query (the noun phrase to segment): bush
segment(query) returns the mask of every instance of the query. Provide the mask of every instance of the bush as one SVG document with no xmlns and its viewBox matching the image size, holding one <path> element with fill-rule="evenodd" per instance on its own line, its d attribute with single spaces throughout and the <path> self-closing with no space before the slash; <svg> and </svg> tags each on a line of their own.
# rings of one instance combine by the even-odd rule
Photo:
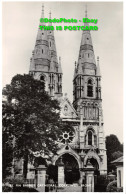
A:
<svg viewBox="0 0 126 194">
<path fill-rule="evenodd" d="M 121 188 L 117 188 L 117 192 L 123 192 L 123 187 L 119 187 Z"/>
<path fill-rule="evenodd" d="M 5 185 L 3 186 L 2 187 L 2 192 L 12 192 L 13 191 L 12 187 L 10 187 Z"/>
<path fill-rule="evenodd" d="M 96 179 L 97 182 L 95 186 L 95 192 L 106 192 L 106 188 L 109 182 L 109 181 L 107 177 L 108 176 L 103 175 L 99 175 L 98 177 L 97 175 L 97 181 Z"/>
<path fill-rule="evenodd" d="M 106 191 L 109 192 L 117 192 L 117 181 L 115 180 L 111 182 L 107 185 L 107 187 Z"/>
<path fill-rule="evenodd" d="M 19 176 L 21 177 L 14 177 L 16 178 L 10 177 L 6 178 L 5 182 L 6 182 L 12 185 L 17 184 L 23 184 L 24 182 L 23 177 Z"/>
</svg>

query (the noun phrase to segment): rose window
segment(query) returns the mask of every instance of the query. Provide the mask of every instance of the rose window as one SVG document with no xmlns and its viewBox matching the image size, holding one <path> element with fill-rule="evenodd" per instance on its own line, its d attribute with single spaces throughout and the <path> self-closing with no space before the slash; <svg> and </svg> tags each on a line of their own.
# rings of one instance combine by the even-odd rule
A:
<svg viewBox="0 0 126 194">
<path fill-rule="evenodd" d="M 61 135 L 60 140 L 60 142 L 65 143 L 63 144 L 67 143 L 71 143 L 74 137 L 75 136 L 73 132 L 66 132 L 66 131 Z"/>
</svg>

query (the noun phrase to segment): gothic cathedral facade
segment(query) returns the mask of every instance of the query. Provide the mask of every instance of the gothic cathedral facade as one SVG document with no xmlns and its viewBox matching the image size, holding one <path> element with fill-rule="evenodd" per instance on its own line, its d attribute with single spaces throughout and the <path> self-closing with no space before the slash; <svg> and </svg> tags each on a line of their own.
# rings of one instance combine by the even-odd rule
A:
<svg viewBox="0 0 126 194">
<path fill-rule="evenodd" d="M 62 89 L 62 76 L 63 74 L 61 66 L 61 59 L 57 57 L 56 46 L 54 34 L 54 31 L 49 30 L 47 31 L 42 30 L 41 31 L 39 27 L 34 50 L 30 61 L 30 68 L 29 73 L 36 79 L 40 79 L 45 86 L 45 89 L 51 97 L 57 98 L 60 102 L 61 108 L 61 117 L 64 122 L 71 122 L 75 130 L 75 133 L 72 138 L 70 134 L 64 131 L 62 137 L 59 141 L 59 149 L 56 156 L 53 155 L 52 162 L 55 166 L 61 158 L 65 166 L 65 172 L 66 182 L 69 183 L 69 176 L 74 177 L 72 182 L 79 180 L 82 175 L 82 169 L 86 168 L 87 163 L 89 160 L 95 170 L 96 175 L 97 174 L 103 175 L 107 174 L 107 161 L 105 141 L 103 125 L 104 125 L 103 118 L 102 104 L 101 91 L 101 77 L 99 63 L 99 59 L 97 56 L 97 64 L 96 64 L 94 52 L 91 35 L 90 31 L 83 31 L 81 41 L 78 60 L 75 64 L 74 74 L 73 79 L 73 105 L 69 100 L 66 94 L 63 98 Z M 44 16 L 44 10 L 42 10 L 42 19 Z M 44 23 L 39 25 L 45 25 Z M 84 25 L 88 25 L 86 22 Z"/>
</svg>

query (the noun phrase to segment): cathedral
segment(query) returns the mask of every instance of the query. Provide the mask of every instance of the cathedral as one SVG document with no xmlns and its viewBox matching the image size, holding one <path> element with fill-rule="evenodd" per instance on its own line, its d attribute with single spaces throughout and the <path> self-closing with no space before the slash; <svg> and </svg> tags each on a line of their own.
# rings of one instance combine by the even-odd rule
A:
<svg viewBox="0 0 126 194">
<path fill-rule="evenodd" d="M 78 59 L 74 66 L 73 85 L 73 103 L 70 102 L 66 94 L 63 97 L 62 88 L 62 79 L 63 75 L 61 63 L 61 57 L 57 58 L 56 44 L 55 40 L 54 31 L 50 30 L 41 30 L 39 27 L 38 31 L 34 49 L 30 61 L 30 65 L 29 74 L 33 76 L 35 80 L 36 79 L 40 80 L 45 85 L 45 89 L 52 98 L 56 98 L 60 102 L 61 110 L 60 116 L 64 122 L 70 122 L 74 128 L 75 132 L 74 134 L 67 133 L 66 131 L 63 131 L 62 138 L 58 140 L 59 142 L 59 148 L 56 155 L 52 157 L 52 164 L 55 165 L 62 161 L 64 165 L 64 175 L 66 183 L 73 183 L 79 181 L 82 176 L 83 172 L 86 168 L 88 161 L 93 166 L 95 175 L 107 175 L 107 161 L 105 141 L 104 132 L 104 126 L 102 104 L 101 91 L 101 77 L 99 63 L 99 57 L 95 58 L 91 34 L 90 31 L 83 31 L 82 34 L 80 47 L 78 55 Z M 41 17 L 44 18 L 44 8 L 43 8 Z M 40 23 L 43 27 L 46 23 Z M 84 26 L 88 26 L 88 23 L 84 23 Z M 87 16 L 87 11 L 85 14 L 85 19 Z M 52 25 L 50 22 L 48 25 Z M 70 181 L 69 177 L 72 177 Z M 50 16 L 51 19 L 51 13 Z"/>
</svg>

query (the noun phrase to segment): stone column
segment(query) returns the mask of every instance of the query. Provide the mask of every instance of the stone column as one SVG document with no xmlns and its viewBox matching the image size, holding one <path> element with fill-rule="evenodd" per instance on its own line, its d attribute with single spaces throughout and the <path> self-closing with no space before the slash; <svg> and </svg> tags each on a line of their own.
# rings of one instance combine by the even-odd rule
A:
<svg viewBox="0 0 126 194">
<path fill-rule="evenodd" d="M 79 154 L 81 158 L 81 159 L 82 164 L 81 162 L 80 174 L 79 185 L 82 185 L 84 172 L 84 154 L 83 149 L 80 154 Z"/>
<path fill-rule="evenodd" d="M 62 161 L 62 156 L 60 159 L 60 163 L 58 165 L 58 186 L 62 185 L 63 183 L 64 185 L 64 165 Z"/>
<path fill-rule="evenodd" d="M 86 136 L 86 145 L 88 145 L 88 133 Z"/>
<path fill-rule="evenodd" d="M 45 185 L 46 173 L 46 169 L 45 165 L 39 165 L 37 169 L 37 190 L 41 192 L 45 192 Z"/>
<path fill-rule="evenodd" d="M 88 161 L 87 166 L 85 169 L 86 179 L 86 192 L 94 192 L 94 169 L 91 163 Z"/>
<path fill-rule="evenodd" d="M 30 163 L 28 166 L 27 179 L 29 180 L 28 183 L 30 187 L 35 187 L 35 180 L 36 182 L 35 177 L 35 169 L 33 165 L 30 166 Z"/>
<path fill-rule="evenodd" d="M 94 134 L 92 132 L 92 144 L 94 147 Z"/>
</svg>

